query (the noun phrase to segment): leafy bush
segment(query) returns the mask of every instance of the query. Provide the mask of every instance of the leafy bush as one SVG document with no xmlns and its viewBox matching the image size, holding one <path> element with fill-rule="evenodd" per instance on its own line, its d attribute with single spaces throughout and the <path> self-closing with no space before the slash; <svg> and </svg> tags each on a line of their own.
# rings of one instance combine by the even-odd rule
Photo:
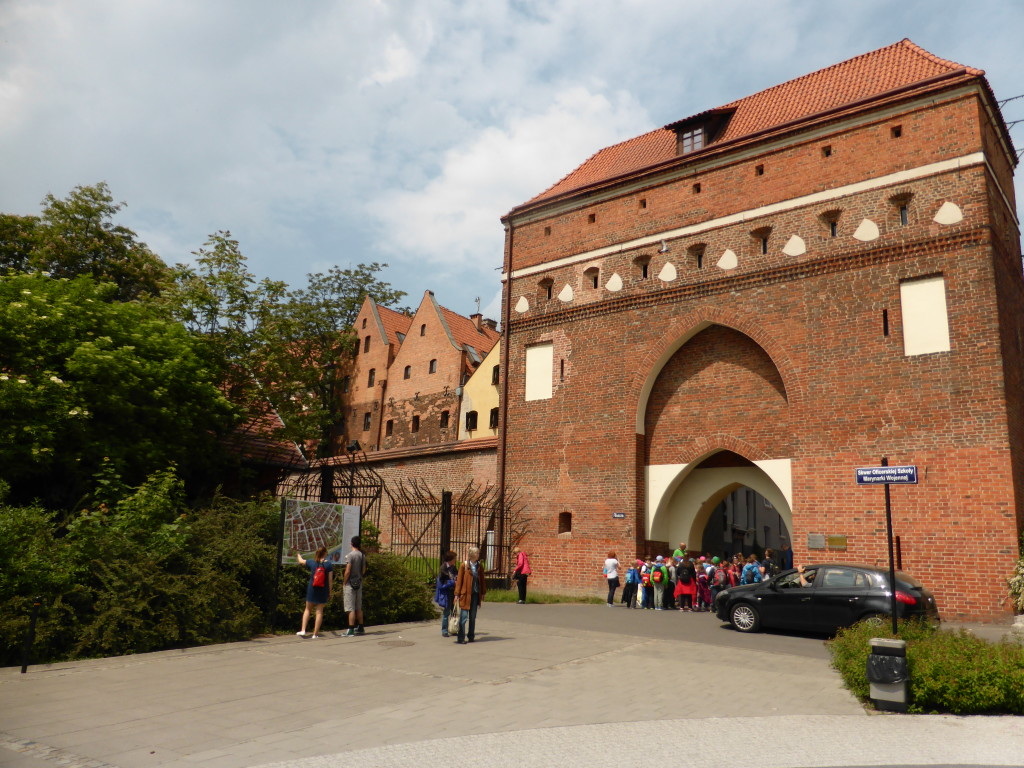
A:
<svg viewBox="0 0 1024 768">
<path fill-rule="evenodd" d="M 906 641 L 909 675 L 908 710 L 912 712 L 940 712 L 956 714 L 986 714 L 1003 713 L 1024 714 L 1024 645 L 1012 642 L 989 643 L 964 631 L 945 631 L 923 622 L 904 622 L 899 625 L 898 637 Z M 875 620 L 862 622 L 841 631 L 829 644 L 833 665 L 840 673 L 848 689 L 863 701 L 869 697 L 869 684 L 866 677 L 866 663 L 870 652 L 869 641 L 872 637 L 893 638 L 889 623 Z"/>
<path fill-rule="evenodd" d="M 1016 564 L 1011 578 L 1007 580 L 1008 590 L 1015 612 L 1019 614 L 1024 614 L 1024 535 L 1022 535 L 1022 541 L 1021 554 Z"/>
</svg>

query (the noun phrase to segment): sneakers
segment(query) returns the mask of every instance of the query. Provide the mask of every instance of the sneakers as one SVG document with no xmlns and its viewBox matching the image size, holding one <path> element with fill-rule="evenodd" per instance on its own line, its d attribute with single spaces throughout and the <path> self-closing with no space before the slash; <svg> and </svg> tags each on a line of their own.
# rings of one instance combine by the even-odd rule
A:
<svg viewBox="0 0 1024 768">
<path fill-rule="evenodd" d="M 356 635 L 354 628 L 350 628 L 341 636 L 346 637 L 352 637 Z"/>
<path fill-rule="evenodd" d="M 519 600 L 518 599 L 517 604 L 525 604 L 525 601 L 523 600 Z"/>
<path fill-rule="evenodd" d="M 311 639 L 320 639 L 321 636 L 315 634 L 311 636 Z"/>
<path fill-rule="evenodd" d="M 360 625 L 356 627 L 355 631 L 355 635 L 360 636 L 365 635 L 366 633 L 364 627 Z"/>
<path fill-rule="evenodd" d="M 299 631 L 295 633 L 298 637 L 305 639 L 307 635 L 304 631 Z"/>
</svg>

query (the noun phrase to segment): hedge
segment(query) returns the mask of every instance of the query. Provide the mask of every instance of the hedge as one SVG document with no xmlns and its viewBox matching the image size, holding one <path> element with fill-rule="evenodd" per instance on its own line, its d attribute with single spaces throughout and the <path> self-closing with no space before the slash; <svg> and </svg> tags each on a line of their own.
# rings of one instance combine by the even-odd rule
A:
<svg viewBox="0 0 1024 768">
<path fill-rule="evenodd" d="M 909 621 L 899 624 L 897 636 L 906 641 L 909 676 L 908 695 L 908 711 L 915 713 L 986 714 L 1024 714 L 1024 644 L 1010 640 L 992 644 L 963 630 L 942 630 L 927 622 Z M 866 677 L 866 663 L 870 651 L 869 640 L 874 637 L 893 638 L 891 627 L 887 622 L 869 620 L 841 630 L 829 644 L 833 665 L 840 673 L 847 688 L 861 700 L 869 699 L 869 684 Z"/>
</svg>

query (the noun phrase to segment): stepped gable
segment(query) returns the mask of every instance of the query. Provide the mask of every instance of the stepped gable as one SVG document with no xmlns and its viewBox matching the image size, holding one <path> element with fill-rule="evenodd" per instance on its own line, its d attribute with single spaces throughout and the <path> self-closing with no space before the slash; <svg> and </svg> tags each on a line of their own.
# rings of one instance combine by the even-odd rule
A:
<svg viewBox="0 0 1024 768">
<path fill-rule="evenodd" d="M 725 130 L 702 150 L 688 154 L 688 158 L 699 157 L 726 143 L 736 141 L 799 120 L 885 94 L 890 91 L 924 83 L 932 78 L 960 73 L 966 78 L 981 77 L 985 72 L 937 57 L 906 38 L 894 44 L 853 58 L 773 87 L 714 109 L 699 113 L 679 122 L 686 122 L 706 116 L 732 114 Z M 553 198 L 676 159 L 676 135 L 670 125 L 601 150 L 554 185 L 517 208 Z"/>
</svg>

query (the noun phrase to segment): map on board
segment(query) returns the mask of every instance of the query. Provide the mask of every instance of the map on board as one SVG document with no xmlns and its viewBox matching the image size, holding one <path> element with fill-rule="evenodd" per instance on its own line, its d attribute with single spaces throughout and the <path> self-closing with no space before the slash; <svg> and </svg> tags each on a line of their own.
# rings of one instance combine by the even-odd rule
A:
<svg viewBox="0 0 1024 768">
<path fill-rule="evenodd" d="M 282 551 L 282 563 L 294 562 L 296 551 L 306 559 L 312 558 L 319 547 L 324 545 L 328 550 L 328 558 L 335 563 L 342 562 L 350 547 L 351 538 L 359 533 L 361 508 L 357 505 L 348 505 L 287 499 L 285 505 L 284 541 Z"/>
</svg>

